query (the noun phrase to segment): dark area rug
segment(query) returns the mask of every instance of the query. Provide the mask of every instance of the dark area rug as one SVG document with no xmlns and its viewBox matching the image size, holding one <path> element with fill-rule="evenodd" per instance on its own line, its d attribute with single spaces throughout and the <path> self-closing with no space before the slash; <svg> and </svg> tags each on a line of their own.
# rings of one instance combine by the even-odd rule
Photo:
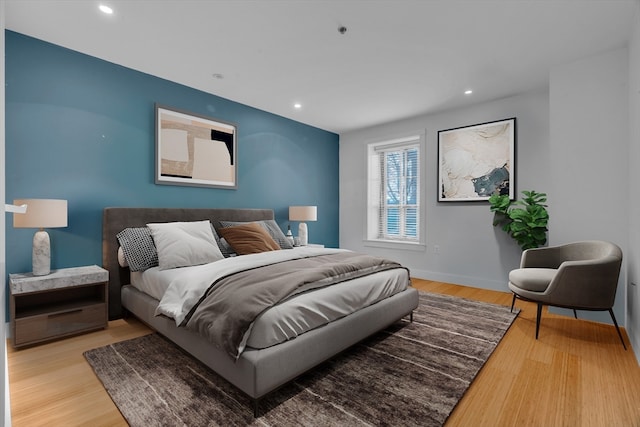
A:
<svg viewBox="0 0 640 427">
<path fill-rule="evenodd" d="M 85 357 L 129 424 L 133 426 L 294 426 L 355 426 L 359 425 L 442 426 L 516 317 L 507 307 L 436 294 L 420 292 L 420 305 L 414 314 L 414 321 L 402 320 L 317 367 L 261 400 L 259 418 L 254 418 L 251 400 L 240 391 L 158 334 L 153 334 L 87 351 Z"/>
</svg>

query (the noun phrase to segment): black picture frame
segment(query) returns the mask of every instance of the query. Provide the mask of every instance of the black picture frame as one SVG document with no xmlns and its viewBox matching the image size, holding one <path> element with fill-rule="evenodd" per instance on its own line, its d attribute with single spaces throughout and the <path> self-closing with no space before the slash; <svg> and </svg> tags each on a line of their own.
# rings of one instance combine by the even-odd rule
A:
<svg viewBox="0 0 640 427">
<path fill-rule="evenodd" d="M 516 129 L 516 117 L 438 131 L 438 202 L 455 202 L 486 201 L 493 193 L 508 194 L 510 199 L 514 201 L 516 193 L 515 183 L 515 155 L 517 134 Z"/>
</svg>

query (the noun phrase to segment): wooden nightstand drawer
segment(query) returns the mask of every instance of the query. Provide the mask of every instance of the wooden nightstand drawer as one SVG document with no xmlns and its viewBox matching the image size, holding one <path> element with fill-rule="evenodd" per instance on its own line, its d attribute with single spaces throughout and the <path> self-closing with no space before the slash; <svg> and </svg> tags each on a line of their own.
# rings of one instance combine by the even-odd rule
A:
<svg viewBox="0 0 640 427">
<path fill-rule="evenodd" d="M 106 306 L 102 303 L 89 306 L 61 308 L 54 312 L 21 318 L 16 319 L 16 328 L 20 333 L 16 335 L 15 345 L 18 346 L 28 343 L 30 344 L 52 338 L 56 338 L 85 331 L 104 328 L 105 326 Z"/>
</svg>

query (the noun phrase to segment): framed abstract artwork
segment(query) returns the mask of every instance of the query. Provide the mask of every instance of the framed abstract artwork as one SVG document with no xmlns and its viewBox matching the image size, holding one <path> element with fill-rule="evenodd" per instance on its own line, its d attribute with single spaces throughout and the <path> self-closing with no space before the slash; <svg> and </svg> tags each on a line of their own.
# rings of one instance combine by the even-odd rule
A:
<svg viewBox="0 0 640 427">
<path fill-rule="evenodd" d="M 491 195 L 495 193 L 509 195 L 510 199 L 515 199 L 515 158 L 516 136 L 516 117 L 502 120 L 445 130 L 438 132 L 438 202 L 459 202 L 488 200 Z"/>
<path fill-rule="evenodd" d="M 233 189 L 237 189 L 237 129 L 235 125 L 206 117 L 155 104 L 156 120 L 156 161 L 155 184 L 171 185 L 200 186 L 207 187 Z"/>
</svg>

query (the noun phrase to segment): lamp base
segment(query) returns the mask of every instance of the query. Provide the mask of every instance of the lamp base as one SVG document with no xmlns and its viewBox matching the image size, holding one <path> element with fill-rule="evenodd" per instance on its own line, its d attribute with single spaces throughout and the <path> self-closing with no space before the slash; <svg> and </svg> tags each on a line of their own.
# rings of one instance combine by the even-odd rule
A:
<svg viewBox="0 0 640 427">
<path fill-rule="evenodd" d="M 300 221 L 299 226 L 298 232 L 299 244 L 301 246 L 306 246 L 308 243 L 308 231 L 306 223 Z"/>
<path fill-rule="evenodd" d="M 45 230 L 40 230 L 35 233 L 33 240 L 32 261 L 32 272 L 34 276 L 41 276 L 50 274 L 50 239 L 48 234 Z"/>
</svg>

